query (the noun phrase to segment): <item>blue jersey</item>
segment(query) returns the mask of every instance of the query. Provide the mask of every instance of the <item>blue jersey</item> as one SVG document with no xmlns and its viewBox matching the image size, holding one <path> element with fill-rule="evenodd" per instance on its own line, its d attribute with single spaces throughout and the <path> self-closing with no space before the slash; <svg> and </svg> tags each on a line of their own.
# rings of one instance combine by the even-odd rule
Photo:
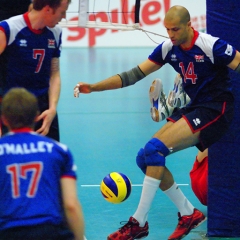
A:
<svg viewBox="0 0 240 240">
<path fill-rule="evenodd" d="M 66 222 L 63 213 L 60 183 L 60 179 L 64 177 L 76 178 L 76 168 L 71 154 L 66 146 L 44 136 L 22 129 L 23 130 L 15 133 L 11 132 L 0 138 L 0 170 L 1 174 L 0 179 L 0 231 L 9 228 L 21 226 L 31 226 L 39 224 L 50 224 L 57 225 Z"/>
<path fill-rule="evenodd" d="M 168 63 L 182 76 L 183 82 L 183 87 L 191 100 L 191 104 L 197 104 L 212 101 L 218 101 L 227 100 L 232 101 L 233 97 L 231 91 L 231 82 L 228 76 L 228 69 L 227 65 L 233 60 L 236 54 L 236 49 L 223 40 L 204 33 L 200 33 L 194 30 L 194 37 L 190 48 L 186 49 L 181 48 L 181 46 L 174 46 L 170 39 L 157 46 L 148 59 L 161 66 Z"/>
<path fill-rule="evenodd" d="M 37 97 L 48 93 L 52 58 L 57 58 L 60 56 L 61 40 L 61 36 L 62 32 L 59 26 L 52 28 L 45 27 L 43 30 L 36 30 L 32 29 L 28 16 L 28 12 L 24 14 L 16 16 L 4 21 L 0 22 L 0 30 L 5 31 L 7 42 L 7 46 L 2 55 L 4 60 L 1 63 L 1 79 L 4 83 L 3 88 L 5 92 L 13 87 L 24 87 L 37 96 Z"/>
</svg>

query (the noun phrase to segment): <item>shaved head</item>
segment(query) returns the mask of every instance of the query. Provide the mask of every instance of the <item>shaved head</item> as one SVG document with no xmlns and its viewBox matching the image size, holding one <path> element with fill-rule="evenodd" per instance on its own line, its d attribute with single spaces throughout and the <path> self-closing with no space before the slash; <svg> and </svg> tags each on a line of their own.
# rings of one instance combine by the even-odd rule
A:
<svg viewBox="0 0 240 240">
<path fill-rule="evenodd" d="M 194 35 L 194 31 L 191 25 L 190 15 L 188 11 L 185 7 L 177 5 L 172 7 L 171 7 L 166 14 L 164 20 L 164 25 L 168 33 L 168 35 L 173 45 L 177 46 L 181 45 L 184 48 L 190 47 Z"/>
<path fill-rule="evenodd" d="M 176 5 L 176 6 L 171 7 L 168 11 L 165 16 L 165 20 L 170 21 L 171 21 L 177 18 L 179 19 L 180 23 L 185 24 L 187 24 L 190 20 L 190 15 L 188 11 L 185 7 Z"/>
</svg>

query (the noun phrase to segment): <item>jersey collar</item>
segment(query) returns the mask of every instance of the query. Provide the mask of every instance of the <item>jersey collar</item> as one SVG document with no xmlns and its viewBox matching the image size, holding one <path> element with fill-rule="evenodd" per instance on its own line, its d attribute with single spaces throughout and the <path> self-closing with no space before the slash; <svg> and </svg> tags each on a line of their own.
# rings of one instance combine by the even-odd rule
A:
<svg viewBox="0 0 240 240">
<path fill-rule="evenodd" d="M 31 23 L 29 19 L 29 12 L 25 12 L 27 13 L 23 14 L 23 17 L 28 27 L 33 33 L 37 34 L 41 34 L 44 30 L 45 29 L 41 29 L 37 30 L 32 28 Z"/>
<path fill-rule="evenodd" d="M 11 128 L 11 132 L 17 133 L 21 133 L 32 132 L 33 130 L 31 128 L 27 127 L 22 127 L 24 128 L 12 129 Z"/>
<path fill-rule="evenodd" d="M 191 49 L 194 45 L 199 35 L 199 32 L 192 28 L 194 33 L 193 40 L 192 38 L 191 44 L 189 48 L 184 48 L 180 46 L 183 50 L 187 51 Z"/>
</svg>

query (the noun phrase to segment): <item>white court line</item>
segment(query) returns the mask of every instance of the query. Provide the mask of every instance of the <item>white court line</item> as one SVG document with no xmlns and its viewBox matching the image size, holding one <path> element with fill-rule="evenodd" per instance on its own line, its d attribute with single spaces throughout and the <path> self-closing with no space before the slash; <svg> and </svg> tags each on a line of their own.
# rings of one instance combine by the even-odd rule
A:
<svg viewBox="0 0 240 240">
<path fill-rule="evenodd" d="M 82 187 L 100 187 L 100 185 L 79 185 Z M 140 184 L 132 184 L 132 187 L 141 187 L 144 185 Z M 190 184 L 178 184 L 176 185 L 183 186 L 187 186 Z"/>
</svg>

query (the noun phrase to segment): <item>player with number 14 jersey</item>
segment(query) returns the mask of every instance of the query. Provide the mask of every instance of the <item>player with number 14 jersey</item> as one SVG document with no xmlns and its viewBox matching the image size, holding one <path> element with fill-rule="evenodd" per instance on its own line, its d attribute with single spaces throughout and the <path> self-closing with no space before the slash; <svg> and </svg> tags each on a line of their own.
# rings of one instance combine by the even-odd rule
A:
<svg viewBox="0 0 240 240">
<path fill-rule="evenodd" d="M 233 97 L 229 83 L 228 69 L 227 65 L 233 60 L 236 54 L 236 49 L 223 40 L 204 33 L 198 32 L 194 30 L 194 36 L 192 40 L 192 45 L 189 49 L 184 49 L 178 46 L 174 46 L 171 40 L 165 41 L 157 47 L 149 57 L 149 60 L 161 66 L 168 63 L 180 74 L 183 80 L 183 86 L 185 91 L 191 99 L 190 105 L 196 105 L 210 101 L 229 101 L 233 100 Z M 218 81 L 220 77 L 221 81 Z"/>
</svg>

